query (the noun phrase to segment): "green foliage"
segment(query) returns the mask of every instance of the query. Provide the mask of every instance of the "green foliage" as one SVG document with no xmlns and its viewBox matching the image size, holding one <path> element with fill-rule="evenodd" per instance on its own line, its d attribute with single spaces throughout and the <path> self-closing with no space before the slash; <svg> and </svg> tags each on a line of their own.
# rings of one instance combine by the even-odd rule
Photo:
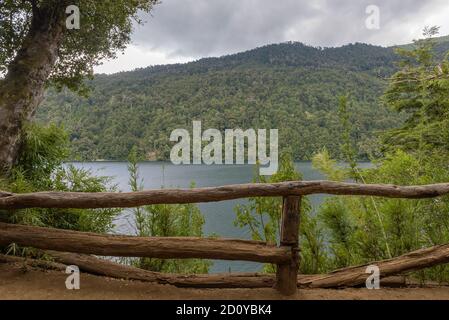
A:
<svg viewBox="0 0 449 320">
<path fill-rule="evenodd" d="M 332 197 L 327 199 L 320 209 L 318 216 L 319 221 L 323 223 L 331 251 L 332 267 L 336 268 L 388 258 L 392 256 L 397 256 L 421 248 L 449 242 L 449 197 L 444 197 L 437 199 L 398 199 L 355 197 L 350 197 Z M 425 163 L 420 162 L 415 156 L 399 150 L 395 154 L 390 154 L 376 164 L 375 168 L 360 170 L 366 183 L 381 183 L 401 185 L 416 185 L 449 181 L 449 168 L 442 157 L 427 158 Z M 418 276 L 436 280 L 449 280 L 449 269 L 445 267 L 439 267 L 430 269 Z"/>
<path fill-rule="evenodd" d="M 425 38 L 414 42 L 414 47 L 403 49 L 398 49 L 397 52 L 401 58 L 399 65 L 400 69 L 392 78 L 383 100 L 391 107 L 398 111 L 404 111 L 407 115 L 407 120 L 403 126 L 387 132 L 383 137 L 383 143 L 387 152 L 399 148 L 409 152 L 419 153 L 423 156 L 428 153 L 439 152 L 448 153 L 449 149 L 449 102 L 449 56 L 444 54 L 442 58 L 437 57 L 435 48 L 438 42 L 432 37 L 439 32 L 437 27 L 425 29 L 424 34 Z"/>
<path fill-rule="evenodd" d="M 45 191 L 103 192 L 116 190 L 114 187 L 107 187 L 109 179 L 105 177 L 96 177 L 86 170 L 76 168 L 72 165 L 63 165 L 63 161 L 68 153 L 68 135 L 64 130 L 53 125 L 45 127 L 30 125 L 24 135 L 19 163 L 15 166 L 11 178 L 7 181 L 3 179 L 0 183 L 0 189 L 18 193 Z M 119 211 L 114 209 L 97 209 L 93 210 L 81 209 L 34 209 L 6 210 L 0 212 L 0 220 L 12 223 L 24 224 L 59 228 L 103 233 L 108 232 L 113 228 L 113 220 Z"/>
<path fill-rule="evenodd" d="M 265 241 L 272 244 L 276 244 L 279 236 L 279 232 L 281 221 L 281 217 L 282 199 L 271 197 L 253 197 L 248 199 L 248 204 L 242 205 L 237 205 L 235 208 L 236 216 L 235 225 L 241 227 L 248 227 L 251 231 L 251 237 L 255 240 Z M 301 180 L 301 175 L 295 169 L 290 155 L 286 153 L 281 156 L 278 172 L 269 177 L 259 175 L 259 166 L 255 166 L 255 176 L 252 182 L 259 183 L 271 183 L 285 181 Z"/>
<path fill-rule="evenodd" d="M 334 258 L 333 265 L 338 268 L 355 264 L 359 261 L 355 261 L 353 249 L 355 242 L 354 238 L 356 229 L 354 218 L 347 212 L 347 207 L 351 204 L 347 201 L 337 198 L 328 200 L 320 207 L 318 218 L 324 225 L 326 227 L 330 250 Z"/>
<path fill-rule="evenodd" d="M 341 143 L 345 160 L 350 166 L 349 170 L 337 165 L 326 150 L 314 156 L 313 165 L 332 180 L 343 181 L 349 179 L 355 179 L 364 183 L 378 183 L 402 185 L 417 185 L 444 182 L 449 180 L 449 167 L 447 163 L 447 134 L 449 130 L 448 113 L 449 99 L 447 87 L 449 83 L 447 75 L 448 65 L 446 59 L 439 63 L 435 62 L 435 50 L 432 37 L 438 29 L 432 28 L 425 30 L 426 39 L 415 41 L 414 46 L 397 49 L 402 58 L 399 64 L 400 70 L 392 77 L 384 98 L 387 103 L 398 111 L 405 111 L 408 117 L 404 125 L 399 129 L 391 130 L 384 135 L 381 147 L 387 152 L 382 158 L 374 162 L 375 166 L 369 169 L 361 170 L 356 166 L 351 148 L 349 118 L 345 97 L 340 100 L 340 117 L 342 125 L 342 136 Z M 318 211 L 317 223 L 322 225 L 330 251 L 328 265 L 331 269 L 389 258 L 422 248 L 449 242 L 449 196 L 433 199 L 396 199 L 348 196 L 348 197 L 328 197 Z M 449 281 L 449 267 L 439 266 L 414 274 L 423 280 Z"/>
<path fill-rule="evenodd" d="M 328 151 L 324 148 L 322 151 L 315 154 L 312 159 L 312 167 L 321 172 L 327 176 L 329 180 L 336 181 L 342 181 L 346 179 L 347 173 L 343 168 L 337 168 L 337 161 L 333 160 L 330 156 Z"/>
<path fill-rule="evenodd" d="M 222 131 L 227 128 L 279 128 L 280 150 L 290 149 L 296 160 L 310 160 L 316 151 L 326 147 L 332 158 L 344 158 L 340 145 L 341 123 L 338 116 L 338 96 L 349 94 L 351 98 L 350 110 L 351 138 L 358 159 L 367 159 L 376 148 L 376 133 L 401 125 L 406 115 L 396 114 L 378 101 L 387 84 L 383 79 L 390 76 L 397 70 L 394 64 L 397 59 L 392 48 L 385 48 L 358 43 L 337 48 L 312 48 L 299 43 L 285 43 L 266 46 L 245 52 L 218 58 L 209 58 L 185 64 L 156 66 L 110 75 L 98 75 L 88 84 L 92 91 L 90 98 L 82 98 L 65 91 L 58 93 L 54 90 L 48 90 L 46 99 L 35 116 L 42 122 L 55 121 L 62 124 L 68 129 L 73 150 L 71 159 L 84 160 L 106 159 L 125 160 L 134 144 L 146 159 L 168 160 L 172 144 L 168 139 L 172 130 L 179 128 L 191 129 L 192 120 L 201 120 L 204 128 L 216 128 Z M 440 58 L 442 50 L 449 47 L 449 41 L 442 39 L 435 49 Z"/>
<path fill-rule="evenodd" d="M 234 224 L 241 228 L 246 227 L 251 230 L 252 239 L 274 244 L 278 242 L 280 232 L 282 208 L 282 198 L 264 197 L 253 197 L 248 199 L 248 204 L 242 205 L 237 205 L 235 208 L 236 218 Z M 325 258 L 324 245 L 319 226 L 317 225 L 315 220 L 310 217 L 310 205 L 308 199 L 303 198 L 301 204 L 301 218 L 302 220 L 300 228 L 301 264 L 301 272 L 306 273 L 313 273 L 321 271 L 325 265 Z M 283 153 L 280 160 L 279 169 L 276 174 L 269 177 L 259 175 L 258 165 L 256 166 L 255 175 L 253 182 L 260 183 L 272 183 L 286 181 L 302 180 L 301 174 L 295 170 L 291 155 L 288 153 Z M 275 272 L 275 265 L 267 264 L 264 268 L 264 272 Z"/>
<path fill-rule="evenodd" d="M 347 162 L 349 165 L 352 173 L 357 181 L 356 167 L 357 169 L 357 151 L 355 147 L 351 138 L 352 130 L 352 114 L 348 107 L 348 96 L 341 96 L 339 102 L 339 107 L 338 112 L 340 123 L 342 127 L 341 142 L 341 148 L 342 160 Z"/>
<path fill-rule="evenodd" d="M 306 207 L 305 212 L 301 211 L 300 222 L 299 244 L 300 248 L 300 268 L 299 272 L 303 274 L 319 274 L 329 271 L 329 263 L 328 250 L 324 236 L 325 232 L 321 222 L 313 216 L 313 212 Z"/>
<path fill-rule="evenodd" d="M 50 187 L 52 183 L 51 174 L 61 166 L 62 160 L 67 158 L 70 152 L 69 145 L 68 134 L 64 129 L 53 124 L 46 126 L 41 126 L 33 123 L 24 128 L 24 133 L 22 147 L 19 153 L 19 158 L 14 170 L 13 175 L 23 175 L 23 178 L 33 182 L 34 187 L 45 189 Z"/>
<path fill-rule="evenodd" d="M 216 128 L 223 132 L 226 128 L 259 129 L 279 128 L 280 150 L 290 149 L 296 160 L 309 160 L 317 150 L 326 147 L 332 157 L 343 158 L 339 139 L 341 127 L 337 114 L 339 96 L 350 92 L 352 101 L 351 134 L 357 158 L 366 158 L 368 141 L 372 140 L 374 132 L 391 128 L 401 122 L 401 116 L 397 116 L 386 107 L 379 105 L 378 100 L 386 84 L 381 78 L 394 73 L 394 54 L 392 49 L 359 44 L 327 49 L 314 48 L 294 43 L 267 46 L 239 54 L 213 59 L 204 59 L 183 65 L 158 66 L 110 75 L 99 75 L 89 83 L 93 94 L 88 98 L 79 97 L 69 92 L 58 93 L 54 90 L 49 90 L 45 101 L 36 114 L 39 121 L 46 122 L 50 120 L 62 124 L 69 130 L 71 143 L 73 147 L 72 159 L 87 160 L 104 159 L 125 160 L 133 145 L 137 145 L 140 152 L 147 159 L 168 160 L 172 144 L 169 140 L 171 131 L 178 128 L 192 129 L 192 120 L 201 120 L 204 128 Z"/>
<path fill-rule="evenodd" d="M 205 222 L 204 218 L 197 205 L 193 204 L 161 204 L 159 205 L 150 205 L 133 209 L 133 221 L 137 236 L 155 236 L 164 237 L 173 236 L 188 237 L 190 236 L 199 237 L 203 236 L 202 228 Z M 128 262 L 140 268 L 153 271 L 175 273 L 207 273 L 211 263 L 200 259 L 167 259 L 145 258 L 137 258 L 139 259 L 128 260 Z M 128 169 L 130 176 L 129 184 L 132 191 L 138 191 L 142 189 L 143 181 L 139 178 L 137 149 L 134 146 L 128 158 Z"/>
<path fill-rule="evenodd" d="M 143 23 L 139 16 L 139 11 L 149 12 L 157 0 L 124 0 L 108 1 L 86 0 L 37 0 L 29 1 L 1 0 L 0 5 L 0 74 L 4 73 L 22 45 L 32 25 L 33 17 L 42 17 L 54 19 L 58 15 L 54 13 L 58 10 L 65 12 L 67 5 L 75 5 L 79 7 L 81 24 L 78 30 L 65 30 L 58 53 L 58 59 L 49 81 L 59 88 L 66 86 L 73 90 L 83 91 L 84 87 L 80 86 L 84 77 L 93 75 L 93 67 L 99 64 L 101 60 L 114 58 L 118 51 L 122 51 L 129 42 L 133 23 Z M 53 24 L 61 23 L 58 21 Z"/>
</svg>

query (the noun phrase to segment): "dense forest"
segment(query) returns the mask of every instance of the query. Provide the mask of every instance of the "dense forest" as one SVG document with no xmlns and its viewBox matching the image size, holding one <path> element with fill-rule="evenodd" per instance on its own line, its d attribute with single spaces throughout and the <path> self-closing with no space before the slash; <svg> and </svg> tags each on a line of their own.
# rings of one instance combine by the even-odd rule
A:
<svg viewBox="0 0 449 320">
<path fill-rule="evenodd" d="M 289 147 L 296 160 L 310 160 L 313 154 L 325 147 L 333 157 L 340 157 L 338 137 L 341 130 L 337 116 L 338 96 L 349 94 L 353 128 L 352 137 L 356 144 L 359 159 L 365 159 L 372 151 L 373 139 L 376 133 L 396 126 L 402 122 L 405 117 L 393 112 L 378 100 L 385 88 L 386 81 L 395 71 L 396 56 L 393 49 L 357 43 L 337 48 L 316 48 L 293 42 L 265 46 L 245 52 L 216 58 L 207 58 L 185 64 L 156 66 L 110 75 L 97 75 L 93 80 L 86 82 L 91 91 L 86 98 L 67 91 L 47 90 L 45 101 L 38 111 L 37 118 L 41 123 L 55 122 L 64 126 L 70 134 L 72 149 L 72 159 L 81 160 L 109 159 L 125 160 L 133 146 L 137 146 L 140 154 L 147 159 L 168 159 L 172 144 L 169 140 L 170 132 L 177 128 L 191 129 L 193 120 L 201 120 L 204 128 L 216 128 L 222 130 L 229 128 L 279 128 L 280 149 Z M 444 52 L 449 46 L 448 38 L 441 38 L 437 51 Z"/>
</svg>

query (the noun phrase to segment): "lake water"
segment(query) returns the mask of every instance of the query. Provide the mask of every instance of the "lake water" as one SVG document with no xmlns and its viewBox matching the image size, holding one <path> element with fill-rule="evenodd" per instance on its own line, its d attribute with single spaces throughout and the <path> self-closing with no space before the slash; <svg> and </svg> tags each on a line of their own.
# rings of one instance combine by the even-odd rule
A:
<svg viewBox="0 0 449 320">
<path fill-rule="evenodd" d="M 145 190 L 163 187 L 170 188 L 188 188 L 194 181 L 197 187 L 207 187 L 252 182 L 254 166 L 250 165 L 174 165 L 168 162 L 141 162 L 139 166 L 139 175 L 143 182 Z M 245 199 L 207 203 L 200 203 L 199 207 L 206 218 L 203 230 L 205 236 L 213 234 L 229 238 L 251 239 L 250 230 L 234 227 L 235 214 L 233 208 L 238 204 L 246 203 Z M 105 162 L 74 162 L 73 165 L 79 168 L 89 169 L 95 175 L 112 177 L 111 183 L 115 185 L 122 191 L 131 191 L 128 182 L 129 178 L 126 162 Z M 224 272 L 252 272 L 261 270 L 263 264 L 243 261 L 228 261 L 214 260 L 209 273 Z M 302 174 L 304 180 L 317 180 L 325 178 L 313 168 L 310 162 L 298 162 L 294 165 Z M 116 232 L 123 234 L 132 234 L 132 226 L 129 219 L 130 211 L 125 209 L 116 222 Z M 314 195 L 309 197 L 312 205 L 315 209 L 323 200 L 325 195 Z M 360 167 L 369 167 L 370 163 L 361 163 Z"/>
</svg>

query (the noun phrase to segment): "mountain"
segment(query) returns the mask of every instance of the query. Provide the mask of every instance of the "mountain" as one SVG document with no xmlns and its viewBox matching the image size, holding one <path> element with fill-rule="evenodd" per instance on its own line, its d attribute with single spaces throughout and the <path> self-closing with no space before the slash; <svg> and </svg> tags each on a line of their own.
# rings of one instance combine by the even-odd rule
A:
<svg viewBox="0 0 449 320">
<path fill-rule="evenodd" d="M 53 88 L 47 91 L 45 100 L 36 115 L 38 122 L 54 122 L 64 125 L 69 132 L 73 148 L 73 159 L 83 160 L 104 159 L 125 160 L 133 145 L 137 145 L 142 154 L 148 159 L 168 159 L 172 144 L 169 140 L 171 131 L 178 128 L 192 129 L 192 120 L 201 120 L 203 129 L 214 128 L 221 130 L 229 128 L 279 129 L 280 148 L 289 148 L 296 159 L 307 160 L 317 151 L 325 147 L 335 156 L 339 155 L 340 126 L 337 113 L 339 96 L 349 94 L 352 101 L 351 109 L 353 128 L 353 138 L 356 143 L 360 158 L 366 157 L 376 132 L 397 126 L 403 118 L 381 104 L 379 99 L 386 85 L 385 79 L 395 71 L 395 56 L 394 49 L 358 43 L 335 48 L 317 48 L 294 42 L 269 45 L 240 53 L 216 58 L 205 58 L 191 63 L 155 66 L 109 75 L 97 75 L 94 80 L 88 82 L 92 92 L 88 98 L 82 98 L 66 90 L 58 93 Z M 449 48 L 449 41 L 441 40 L 439 47 L 441 52 Z"/>
</svg>

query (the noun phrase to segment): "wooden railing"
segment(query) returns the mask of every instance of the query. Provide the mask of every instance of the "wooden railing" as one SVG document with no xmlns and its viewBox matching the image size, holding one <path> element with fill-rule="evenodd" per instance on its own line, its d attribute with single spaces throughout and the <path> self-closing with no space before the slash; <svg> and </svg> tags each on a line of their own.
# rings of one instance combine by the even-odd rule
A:
<svg viewBox="0 0 449 320">
<path fill-rule="evenodd" d="M 298 237 L 301 197 L 306 195 L 317 194 L 376 196 L 395 198 L 424 198 L 435 197 L 449 194 L 449 183 L 415 186 L 396 186 L 392 185 L 344 183 L 328 181 L 293 181 L 268 184 L 243 184 L 204 188 L 182 189 L 163 189 L 124 193 L 39 192 L 35 193 L 16 194 L 0 191 L 0 210 L 7 210 L 29 208 L 121 208 L 157 204 L 193 203 L 219 201 L 251 197 L 283 197 L 282 220 L 279 246 L 270 245 L 260 241 L 185 237 L 144 237 L 109 235 L 2 223 L 0 223 L 0 246 L 16 243 L 20 245 L 34 247 L 39 249 L 108 256 L 147 257 L 168 259 L 173 258 L 181 259 L 192 258 L 252 261 L 277 264 L 277 270 L 274 286 L 282 293 L 288 295 L 293 294 L 297 291 L 299 258 Z M 433 260 L 439 263 L 446 261 L 446 247 L 433 249 L 440 255 Z"/>
</svg>

